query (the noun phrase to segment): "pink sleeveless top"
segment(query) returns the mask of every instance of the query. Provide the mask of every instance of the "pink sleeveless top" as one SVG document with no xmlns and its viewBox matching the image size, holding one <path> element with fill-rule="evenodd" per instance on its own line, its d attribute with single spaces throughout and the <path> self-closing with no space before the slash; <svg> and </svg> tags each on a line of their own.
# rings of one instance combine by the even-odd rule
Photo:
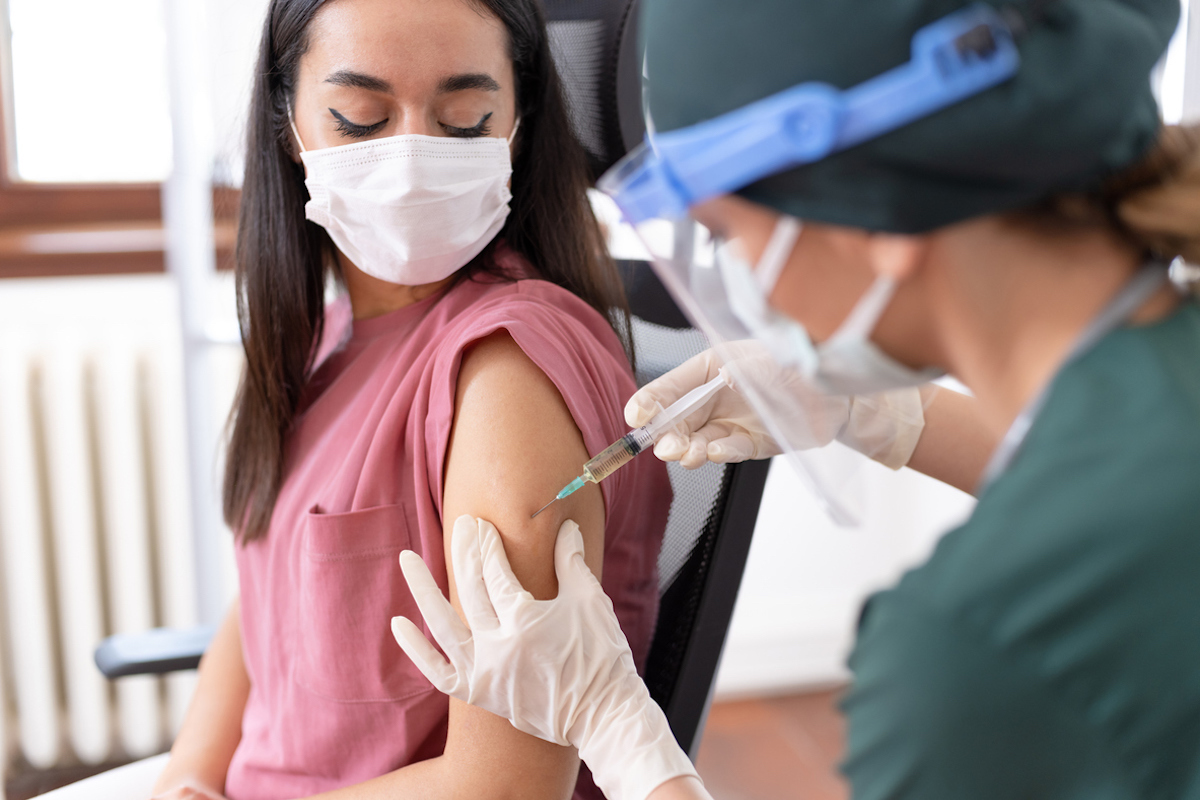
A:
<svg viewBox="0 0 1200 800">
<path fill-rule="evenodd" d="M 354 784 L 443 753 L 449 705 L 403 654 L 390 634 L 390 617 L 401 614 L 421 620 L 396 562 L 400 550 L 413 549 L 425 559 L 438 583 L 447 591 L 441 511 L 444 467 L 462 352 L 473 342 L 503 328 L 559 389 L 592 454 L 625 433 L 621 408 L 636 387 L 617 337 L 602 316 L 568 291 L 540 279 L 505 282 L 483 277 L 459 283 L 449 292 L 377 318 L 338 325 L 335 308 L 328 316 L 326 342 L 342 342 L 312 376 L 305 408 L 288 440 L 284 480 L 266 538 L 237 549 L 244 656 L 252 687 L 243 718 L 242 738 L 227 775 L 226 792 L 230 800 L 271 800 L 302 797 Z M 657 558 L 672 493 L 664 466 L 650 455 L 634 461 L 602 484 L 606 515 L 603 582 L 640 665 L 644 662 L 657 613 Z M 519 258 L 502 247 L 497 258 L 516 274 L 528 274 Z M 600 797 L 583 769 L 575 798 Z"/>
</svg>

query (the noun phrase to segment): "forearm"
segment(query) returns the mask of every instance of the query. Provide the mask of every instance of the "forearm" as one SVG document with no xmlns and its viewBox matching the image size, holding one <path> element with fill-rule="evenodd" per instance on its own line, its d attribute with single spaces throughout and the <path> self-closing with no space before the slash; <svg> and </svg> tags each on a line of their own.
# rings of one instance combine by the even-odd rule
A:
<svg viewBox="0 0 1200 800">
<path fill-rule="evenodd" d="M 419 797 L 425 800 L 446 800 L 457 797 L 466 797 L 454 780 L 453 774 L 448 771 L 445 756 L 418 762 L 359 784 L 349 786 L 314 796 L 312 800 L 394 800 L 407 797 Z"/>
<path fill-rule="evenodd" d="M 574 779 L 565 787 L 560 786 L 556 793 L 547 793 L 544 785 L 546 776 L 531 774 L 521 775 L 521 770 L 501 767 L 500 773 L 487 774 L 464 764 L 450 755 L 444 755 L 415 763 L 365 782 L 318 795 L 310 800 L 396 800 L 400 798 L 420 798 L 424 800 L 534 800 L 541 798 L 553 798 L 565 800 L 570 797 L 574 787 Z"/>
<path fill-rule="evenodd" d="M 921 391 L 924 398 L 932 391 L 932 399 L 924 411 L 925 425 L 909 462 L 908 467 L 968 493 L 974 493 L 984 469 L 997 443 L 996 435 L 986 427 L 979 412 L 977 401 L 972 397 L 944 388 L 923 387 Z"/>
<path fill-rule="evenodd" d="M 191 782 L 223 793 L 227 771 L 241 737 L 241 724 L 250 686 L 242 654 L 240 634 L 239 604 L 235 601 L 201 661 L 197 686 L 183 724 L 171 751 L 171 758 L 155 786 L 156 794 Z"/>
</svg>

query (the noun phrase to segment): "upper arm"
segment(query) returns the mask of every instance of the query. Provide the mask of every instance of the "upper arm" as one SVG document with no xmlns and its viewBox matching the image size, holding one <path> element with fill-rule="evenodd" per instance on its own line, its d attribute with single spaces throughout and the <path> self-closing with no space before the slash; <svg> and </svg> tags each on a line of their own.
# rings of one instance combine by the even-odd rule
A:
<svg viewBox="0 0 1200 800">
<path fill-rule="evenodd" d="M 604 508 L 600 488 L 591 484 L 530 520 L 530 516 L 578 474 L 589 455 L 580 432 L 557 388 L 503 330 L 477 343 L 464 354 L 457 385 L 454 421 L 446 463 L 443 499 L 443 524 L 452 602 L 459 608 L 449 544 L 453 523 L 462 513 L 487 519 L 499 529 L 515 575 L 534 596 L 545 600 L 557 594 L 553 557 L 558 528 L 568 517 L 579 524 L 585 541 L 585 560 L 598 577 L 601 572 L 604 536 Z M 508 721 L 452 700 L 446 756 L 461 758 L 461 768 L 475 770 L 501 796 L 503 782 L 512 781 L 514 793 L 524 798 L 571 796 L 579 761 L 573 749 L 552 745 L 517 731 Z"/>
</svg>

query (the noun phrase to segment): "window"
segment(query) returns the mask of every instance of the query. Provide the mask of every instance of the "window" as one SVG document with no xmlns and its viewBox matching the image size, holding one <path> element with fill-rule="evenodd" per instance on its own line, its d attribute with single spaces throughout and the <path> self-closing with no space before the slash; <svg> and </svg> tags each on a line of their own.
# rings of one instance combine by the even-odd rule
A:
<svg viewBox="0 0 1200 800">
<path fill-rule="evenodd" d="M 0 0 L 0 201 L 0 278 L 80 274 L 163 272 L 165 239 L 161 216 L 161 183 L 171 171 L 171 140 L 166 37 L 162 0 Z M 218 262 L 229 267 L 235 234 L 232 220 L 236 215 L 237 193 L 226 190 L 216 193 Z"/>
<path fill-rule="evenodd" d="M 1181 0 L 1181 13 L 1179 25 L 1171 41 L 1167 52 L 1155 69 L 1153 83 L 1164 122 L 1168 124 L 1179 124 L 1184 115 L 1185 87 L 1188 52 L 1189 4 L 1187 0 Z M 1195 80 L 1196 65 L 1191 65 L 1192 80 Z"/>
<path fill-rule="evenodd" d="M 11 41 L 11 93 L 13 144 L 9 158 L 14 180 L 44 183 L 153 183 L 165 180 L 171 169 L 171 136 L 165 34 L 160 0 L 122 0 L 102 3 L 91 0 L 8 0 Z"/>
</svg>

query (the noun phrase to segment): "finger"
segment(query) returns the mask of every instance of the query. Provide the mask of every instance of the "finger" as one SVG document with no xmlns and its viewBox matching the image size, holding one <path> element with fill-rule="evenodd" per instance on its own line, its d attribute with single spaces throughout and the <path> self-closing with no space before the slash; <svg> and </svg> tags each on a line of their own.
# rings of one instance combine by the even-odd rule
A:
<svg viewBox="0 0 1200 800">
<path fill-rule="evenodd" d="M 687 451 L 690 443 L 690 439 L 675 432 L 668 432 L 661 437 L 654 447 L 654 455 L 662 461 L 678 461 Z"/>
<path fill-rule="evenodd" d="M 628 426 L 636 428 L 646 424 L 665 407 L 651 389 L 653 383 L 636 392 L 629 400 L 624 409 L 624 415 Z"/>
<path fill-rule="evenodd" d="M 513 573 L 500 535 L 495 526 L 485 520 L 480 520 L 479 529 L 479 541 L 483 556 L 483 580 L 498 618 L 520 601 L 533 599 Z"/>
<path fill-rule="evenodd" d="M 757 448 L 751 439 L 743 434 L 734 433 L 726 437 L 710 441 L 707 448 L 707 456 L 709 461 L 720 464 L 741 462 L 755 458 Z"/>
<path fill-rule="evenodd" d="M 492 630 L 498 627 L 498 621 L 484 581 L 479 532 L 481 526 L 489 523 L 464 514 L 456 520 L 452 533 L 451 551 L 458 598 L 472 631 Z"/>
<path fill-rule="evenodd" d="M 595 578 L 584 558 L 584 542 L 578 524 L 568 518 L 560 527 L 555 548 L 555 569 L 561 595 L 566 587 L 577 586 L 581 582 L 586 585 L 589 577 L 595 583 Z"/>
<path fill-rule="evenodd" d="M 408 657 L 434 686 L 441 692 L 449 695 L 456 687 L 465 686 L 465 681 L 459 683 L 456 670 L 437 650 L 414 623 L 405 617 L 398 616 L 391 619 L 391 630 L 398 644 Z"/>
<path fill-rule="evenodd" d="M 472 639 L 471 631 L 462 621 L 453 607 L 440 590 L 422 559 L 414 552 L 406 550 L 400 554 L 401 569 L 425 622 L 434 638 L 452 661 L 460 662 L 466 653 L 465 648 Z"/>
<path fill-rule="evenodd" d="M 699 468 L 708 462 L 707 450 L 709 442 L 709 437 L 698 432 L 692 435 L 689 441 L 687 449 L 679 459 L 681 466 L 690 470 Z"/>
</svg>

